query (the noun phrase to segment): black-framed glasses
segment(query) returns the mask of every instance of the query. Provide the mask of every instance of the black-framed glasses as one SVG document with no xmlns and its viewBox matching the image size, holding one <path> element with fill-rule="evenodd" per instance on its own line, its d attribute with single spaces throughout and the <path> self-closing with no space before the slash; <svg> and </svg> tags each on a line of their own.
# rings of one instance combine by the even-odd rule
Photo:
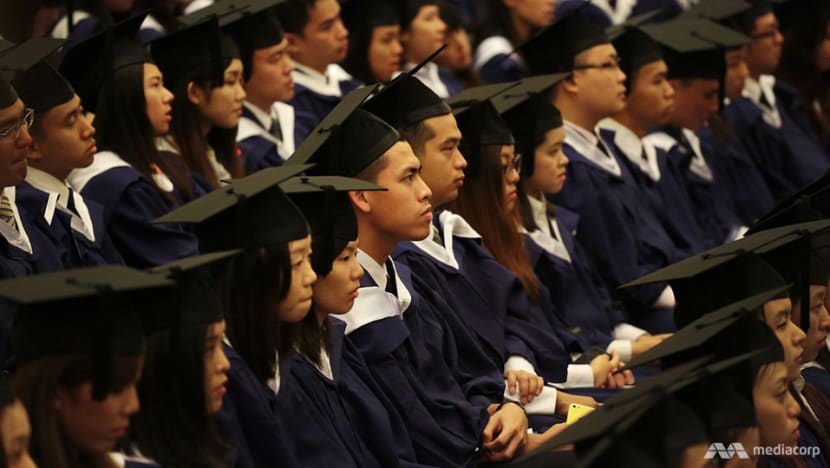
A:
<svg viewBox="0 0 830 468">
<path fill-rule="evenodd" d="M 595 69 L 606 70 L 615 70 L 620 68 L 620 59 L 618 56 L 614 56 L 614 57 L 605 62 L 600 63 L 596 64 L 590 64 L 574 65 L 573 70 Z"/>
<path fill-rule="evenodd" d="M 7 127 L 0 131 L 0 139 L 5 139 L 9 138 L 16 140 L 20 134 L 21 129 L 24 125 L 27 130 L 34 124 L 34 110 L 30 108 L 26 108 L 22 117 L 15 123 Z"/>
<path fill-rule="evenodd" d="M 511 171 L 514 170 L 521 176 L 522 156 L 520 153 L 515 153 L 513 157 L 510 162 L 502 167 L 504 177 L 509 177 Z"/>
<path fill-rule="evenodd" d="M 760 40 L 774 37 L 780 33 L 779 29 L 775 27 L 775 29 L 749 36 L 754 40 Z"/>
</svg>

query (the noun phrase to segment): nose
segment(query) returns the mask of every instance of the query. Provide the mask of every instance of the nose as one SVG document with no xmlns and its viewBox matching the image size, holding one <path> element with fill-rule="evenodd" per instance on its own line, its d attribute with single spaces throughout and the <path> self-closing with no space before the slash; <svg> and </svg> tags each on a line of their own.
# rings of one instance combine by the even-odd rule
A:
<svg viewBox="0 0 830 468">
<path fill-rule="evenodd" d="M 246 96 L 247 96 L 244 88 L 242 84 L 242 80 L 241 79 L 237 81 L 236 86 L 236 100 L 240 102 L 245 100 Z"/>
<path fill-rule="evenodd" d="M 618 75 L 617 78 L 619 84 L 623 84 L 626 82 L 627 78 L 625 74 L 619 66 L 617 68 Z"/>
<path fill-rule="evenodd" d="M 174 99 L 174 95 L 168 88 L 164 87 L 163 88 L 163 101 L 166 105 L 167 104 L 171 103 Z"/>
<path fill-rule="evenodd" d="M 663 87 L 664 85 L 664 95 L 666 99 L 671 99 L 673 100 L 676 94 L 675 88 L 667 81 L 665 81 Z"/>
<path fill-rule="evenodd" d="M 306 268 L 306 274 L 305 278 L 306 282 L 306 285 L 309 286 L 313 285 L 316 281 L 317 280 L 317 276 L 312 267 L 310 263 L 311 262 L 305 262 L 307 263 Z"/>
<path fill-rule="evenodd" d="M 787 412 L 790 417 L 794 419 L 799 417 L 801 410 L 800 406 L 792 395 L 787 391 L 786 404 Z"/>
<path fill-rule="evenodd" d="M 567 166 L 569 163 L 569 159 L 566 154 L 562 151 L 560 149 L 561 159 L 561 165 L 563 166 Z"/>
<path fill-rule="evenodd" d="M 432 194 L 431 190 L 419 175 L 417 181 L 418 199 L 422 201 L 428 201 Z"/>
<path fill-rule="evenodd" d="M 517 168 L 511 166 L 508 180 L 511 184 L 515 185 L 518 182 L 520 178 L 520 174 Z"/>
<path fill-rule="evenodd" d="M 337 32 L 337 36 L 336 37 L 341 40 L 347 39 L 349 36 L 349 32 L 342 20 L 338 18 L 337 23 L 336 21 Z"/>
<path fill-rule="evenodd" d="M 364 274 L 364 270 L 360 263 L 355 260 L 356 266 L 357 267 L 353 269 L 351 279 L 356 281 L 360 279 L 363 275 Z"/>
<path fill-rule="evenodd" d="M 439 24 L 437 28 L 438 32 L 443 36 L 446 37 L 447 27 L 446 23 L 442 20 L 440 18 L 436 20 Z"/>
<path fill-rule="evenodd" d="M 96 132 L 95 128 L 90 121 L 86 119 L 81 119 L 84 121 L 82 122 L 83 128 L 83 134 L 85 140 L 94 136 Z"/>
<path fill-rule="evenodd" d="M 124 400 L 122 410 L 123 414 L 129 416 L 138 412 L 140 408 L 140 404 L 136 386 L 135 384 L 130 384 L 124 391 Z"/>
<path fill-rule="evenodd" d="M 823 331 L 827 331 L 828 328 L 830 328 L 830 314 L 827 309 L 823 304 L 821 307 L 819 318 L 819 328 Z"/>
<path fill-rule="evenodd" d="M 794 326 L 793 336 L 792 341 L 794 345 L 799 346 L 803 343 L 806 337 L 806 335 L 802 329 L 796 326 Z"/>
<path fill-rule="evenodd" d="M 462 153 L 457 149 L 455 150 L 456 156 L 456 160 L 457 162 L 455 167 L 462 170 L 466 168 L 468 164 Z"/>
<path fill-rule="evenodd" d="M 32 139 L 28 129 L 26 126 L 20 126 L 19 134 L 15 142 L 18 147 L 24 147 L 28 146 L 32 143 Z"/>
<path fill-rule="evenodd" d="M 219 352 L 219 360 L 217 368 L 218 373 L 226 374 L 230 367 L 230 363 L 225 353 L 223 348 L 220 347 Z"/>
<path fill-rule="evenodd" d="M 779 30 L 776 30 L 774 35 L 773 38 L 775 45 L 779 45 L 783 44 L 783 40 L 784 40 L 783 36 Z"/>
<path fill-rule="evenodd" d="M 392 48 L 392 53 L 397 56 L 398 56 L 402 55 L 403 51 L 403 47 L 400 41 L 396 39 L 396 40 L 393 41 Z"/>
</svg>

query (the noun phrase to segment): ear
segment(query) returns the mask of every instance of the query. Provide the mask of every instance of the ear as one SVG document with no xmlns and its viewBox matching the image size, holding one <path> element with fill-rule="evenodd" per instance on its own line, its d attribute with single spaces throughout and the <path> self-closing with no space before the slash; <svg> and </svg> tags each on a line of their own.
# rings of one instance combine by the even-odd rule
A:
<svg viewBox="0 0 830 468">
<path fill-rule="evenodd" d="M 574 73 L 570 73 L 568 77 L 563 80 L 559 82 L 559 92 L 564 92 L 568 94 L 577 94 L 579 91 L 579 85 L 576 77 Z"/>
<path fill-rule="evenodd" d="M 363 214 L 367 214 L 371 213 L 371 206 L 370 197 L 368 196 L 369 192 L 365 191 L 349 191 L 349 197 L 351 201 L 357 215 Z"/>
<path fill-rule="evenodd" d="M 203 103 L 206 99 L 204 91 L 194 81 L 189 81 L 186 87 L 186 91 L 187 97 L 190 102 L 195 105 L 199 105 Z"/>
<path fill-rule="evenodd" d="M 302 42 L 301 38 L 295 33 L 285 32 L 284 36 L 287 41 L 287 45 L 286 50 L 289 54 L 293 56 L 298 52 Z"/>
<path fill-rule="evenodd" d="M 53 402 L 53 406 L 56 412 L 60 412 L 63 407 L 68 404 L 71 395 L 70 395 L 69 391 L 59 385 L 56 390 Z"/>
</svg>

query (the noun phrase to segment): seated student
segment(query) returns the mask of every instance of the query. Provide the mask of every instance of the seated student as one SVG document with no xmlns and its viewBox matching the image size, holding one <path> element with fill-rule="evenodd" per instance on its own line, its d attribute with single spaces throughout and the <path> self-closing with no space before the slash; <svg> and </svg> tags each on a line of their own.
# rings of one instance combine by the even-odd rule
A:
<svg viewBox="0 0 830 468">
<path fill-rule="evenodd" d="M 268 7 L 255 12 L 251 11 L 239 18 L 233 19 L 223 26 L 224 32 L 231 35 L 239 48 L 243 69 L 243 85 L 246 95 L 236 139 L 241 155 L 244 173 L 252 173 L 263 168 L 281 165 L 295 150 L 295 141 L 302 141 L 305 135 L 299 136 L 294 117 L 299 115 L 291 105 L 287 104 L 294 95 L 293 62 L 287 51 L 288 41 L 284 36 L 282 27 L 272 7 L 275 2 L 267 1 L 259 5 Z"/>
<path fill-rule="evenodd" d="M 546 196 L 560 192 L 566 182 L 565 176 L 568 159 L 563 153 L 564 131 L 561 114 L 542 93 L 530 92 L 521 89 L 508 92 L 513 96 L 513 106 L 502 113 L 515 139 L 515 152 L 522 155 L 519 182 L 516 186 L 517 196 L 511 211 L 520 221 L 518 226 L 524 233 L 530 264 L 540 282 L 549 290 L 551 299 L 566 325 L 582 329 L 578 335 L 584 343 L 582 347 L 597 346 L 609 352 L 617 352 L 623 362 L 627 362 L 659 343 L 666 336 L 652 336 L 643 330 L 624 322 L 622 313 L 612 302 L 613 298 L 594 269 L 584 249 L 573 237 L 575 215 L 567 210 L 548 203 Z"/>
<path fill-rule="evenodd" d="M 151 317 L 144 356 L 143 376 L 137 387 L 139 399 L 142 403 L 140 412 L 132 416 L 126 451 L 164 466 L 182 466 L 227 467 L 231 459 L 232 446 L 219 434 L 214 418 L 222 406 L 230 364 L 223 351 L 225 325 L 218 297 L 209 279 L 212 255 L 205 259 L 193 258 L 160 266 L 152 271 L 176 281 L 176 291 L 171 314 Z"/>
<path fill-rule="evenodd" d="M 45 62 L 40 62 L 25 73 L 19 75 L 15 81 L 20 94 L 34 112 L 34 122 L 31 129 L 32 142 L 28 149 L 27 158 L 29 165 L 25 183 L 18 186 L 18 203 L 30 210 L 41 215 L 38 220 L 41 224 L 45 223 L 54 241 L 68 253 L 68 267 L 76 267 L 123 263 L 123 259 L 112 243 L 105 224 L 102 207 L 93 201 L 86 201 L 80 193 L 74 191 L 68 186 L 66 179 L 71 171 L 89 166 L 96 151 L 95 130 L 85 116 L 80 98 L 62 76 Z"/>
<path fill-rule="evenodd" d="M 778 22 L 768 0 L 754 0 L 752 8 L 723 21 L 752 38 L 752 42 L 747 46 L 746 60 L 749 72 L 743 92 L 743 97 L 732 102 L 725 108 L 724 115 L 731 122 L 749 153 L 762 171 L 775 198 L 780 200 L 821 176 L 830 166 L 830 158 L 809 123 L 797 92 L 788 85 L 775 80 L 772 75 L 778 68 L 781 56 L 783 38 L 778 29 Z"/>
<path fill-rule="evenodd" d="M 403 56 L 404 61 L 403 70 L 410 70 L 425 61 L 428 57 L 442 46 L 446 40 L 447 27 L 441 18 L 439 12 L 439 2 L 435 0 L 417 0 L 413 1 L 397 0 L 401 29 L 400 39 L 404 49 Z M 423 65 L 414 75 L 440 97 L 446 98 L 460 92 L 463 88 L 460 82 L 451 75 L 449 71 L 432 62 Z"/>
<path fill-rule="evenodd" d="M 154 266 L 197 254 L 196 236 L 178 225 L 153 225 L 150 221 L 166 213 L 182 201 L 171 180 L 186 177 L 161 158 L 154 142 L 155 138 L 168 133 L 173 95 L 163 86 L 163 77 L 147 51 L 135 41 L 135 22 L 127 22 L 99 34 L 67 51 L 60 70 L 89 108 L 94 108 L 98 151 L 91 166 L 73 171 L 68 177 L 69 187 L 103 206 L 105 222 L 112 240 L 127 265 L 142 267 Z"/>
<path fill-rule="evenodd" d="M 439 16 L 448 28 L 445 33 L 447 48 L 435 58 L 435 63 L 447 69 L 454 78 L 460 83 L 464 89 L 482 84 L 473 68 L 472 57 L 471 33 L 466 29 L 460 12 L 455 6 L 444 0 L 439 1 Z"/>
<path fill-rule="evenodd" d="M 529 73 L 522 59 L 515 51 L 518 46 L 528 40 L 538 31 L 553 22 L 557 2 L 550 0 L 521 0 L 517 1 L 490 0 L 481 3 L 482 13 L 478 17 L 478 23 L 476 32 L 477 44 L 474 55 L 474 69 L 483 81 L 491 83 L 498 83 L 518 80 Z"/>
<path fill-rule="evenodd" d="M 430 192 L 418 175 L 419 164 L 408 144 L 399 140 L 398 133 L 367 112 L 350 108 L 353 98 L 336 115 L 340 123 L 334 136 L 339 145 L 313 159 L 326 173 L 353 176 L 388 188 L 383 192 L 349 192 L 358 218 L 358 232 L 365 248 L 358 251 L 358 259 L 366 272 L 361 279 L 360 294 L 351 311 L 344 316 L 347 338 L 358 346 L 377 381 L 406 421 L 419 462 L 443 466 L 466 466 L 478 457 L 476 446 L 482 448 L 488 460 L 507 460 L 523 448 L 528 449 L 551 435 L 531 435 L 524 444 L 528 420 L 520 406 L 503 399 L 503 376 L 491 374 L 492 366 L 480 361 L 472 363 L 457 356 L 461 353 L 483 354 L 480 341 L 462 331 L 465 327 L 442 299 L 406 268 L 389 257 L 398 242 L 426 238 L 432 216 L 429 200 Z M 300 151 L 295 162 L 309 159 Z M 336 148 L 349 148 L 346 154 Z"/>
<path fill-rule="evenodd" d="M 741 138 L 732 125 L 720 112 L 711 116 L 707 126 L 702 127 L 698 132 L 702 145 L 711 149 L 714 169 L 727 192 L 732 194 L 736 216 L 745 225 L 751 225 L 775 206 L 775 199 L 766 181 L 762 172 L 741 142 Z M 740 99 L 748 71 L 745 61 L 745 46 L 726 50 L 726 74 L 723 84 L 725 98 L 730 102 Z"/>
<path fill-rule="evenodd" d="M 33 126 L 34 111 L 25 107 L 14 87 L 4 79 L 0 79 L 0 156 L 3 162 L 0 168 L 0 255 L 0 277 L 15 277 L 37 272 L 62 270 L 70 266 L 68 254 L 63 247 L 55 242 L 39 211 L 23 210 L 18 204 L 16 186 L 24 182 L 27 172 L 27 156 L 32 140 L 29 130 Z M 54 45 L 43 47 L 35 41 L 30 41 L 0 53 L 0 64 L 10 72 L 20 72 L 21 65 L 41 60 L 54 50 Z M 13 314 L 9 307 L 0 307 L 1 322 L 0 329 L 4 334 Z M 7 357 L 8 340 L 0 340 L 5 345 L 0 347 L 0 360 Z"/>
<path fill-rule="evenodd" d="M 809 0 L 775 5 L 775 14 L 780 22 L 780 30 L 783 36 L 783 41 L 779 66 L 775 73 L 776 79 L 796 89 L 800 98 L 800 106 L 807 115 L 814 131 L 823 144 L 826 152 L 830 147 L 830 103 L 826 85 L 830 60 L 825 42 L 828 38 L 827 32 L 830 25 L 830 11 L 826 2 Z"/>
<path fill-rule="evenodd" d="M 288 348 L 294 348 L 298 355 L 285 366 L 286 373 L 292 377 L 281 386 L 277 401 L 287 430 L 296 435 L 298 449 L 304 466 L 417 466 L 415 452 L 403 419 L 385 396 L 371 374 L 367 365 L 354 345 L 344 339 L 345 324 L 336 317 L 348 312 L 359 294 L 359 281 L 364 272 L 357 259 L 357 224 L 346 189 L 371 189 L 371 185 L 354 180 L 346 180 L 317 188 L 315 180 L 284 187 L 308 219 L 312 235 L 312 265 L 319 279 L 313 286 L 312 310 L 297 324 L 282 322 L 289 340 Z M 331 449 L 334 440 L 343 440 L 349 451 L 345 454 Z M 308 193 L 315 188 L 320 191 Z"/>
<path fill-rule="evenodd" d="M 400 25 L 396 10 L 388 0 L 371 0 L 367 2 L 360 1 L 347 3 L 345 7 L 344 18 L 345 25 L 349 31 L 349 47 L 347 55 L 342 64 L 343 68 L 355 78 L 367 84 L 389 82 L 401 70 L 403 51 L 403 47 L 400 42 Z"/>
<path fill-rule="evenodd" d="M 276 8 L 279 19 L 284 29 L 288 45 L 287 51 L 294 62 L 292 77 L 295 84 L 293 98 L 288 102 L 295 108 L 295 144 L 299 145 L 317 124 L 335 107 L 342 97 L 362 84 L 353 78 L 338 64 L 345 58 L 348 51 L 348 32 L 340 17 L 340 6 L 337 0 L 289 0 L 279 4 Z"/>
<path fill-rule="evenodd" d="M 143 364 L 144 322 L 148 308 L 153 308 L 161 314 L 174 312 L 157 297 L 169 292 L 172 282 L 162 277 L 119 266 L 99 266 L 79 270 L 8 280 L 0 283 L 0 295 L 21 304 L 13 335 L 14 354 L 17 366 L 13 378 L 13 388 L 32 416 L 31 455 L 38 465 L 58 468 L 83 466 L 106 467 L 113 466 L 109 452 L 128 429 L 130 416 L 140 410 L 136 388 Z"/>
<path fill-rule="evenodd" d="M 540 318 L 544 312 L 530 303 L 517 277 L 498 262 L 480 246 L 480 238 L 463 218 L 443 209 L 454 201 L 463 182 L 466 161 L 457 146 L 462 136 L 448 105 L 418 80 L 408 75 L 403 75 L 364 106 L 400 128 L 422 165 L 422 178 L 432 192 L 431 200 L 437 208 L 433 220 L 432 234 L 423 240 L 399 243 L 393 253 L 394 259 L 410 268 L 431 290 L 439 293 L 484 346 L 485 356 L 474 357 L 468 349 L 460 358 L 466 360 L 488 357 L 495 366 L 496 375 L 503 374 L 507 381 L 507 394 L 527 405 L 537 396 L 542 395 L 534 405 L 526 406 L 527 413 L 544 415 L 563 414 L 573 397 L 550 387 L 539 387 L 544 381 L 563 382 L 567 379 L 568 351 L 553 332 L 532 317 Z M 596 361 L 598 375 L 607 375 L 608 358 L 604 355 Z M 532 422 L 536 428 L 549 426 L 552 419 L 541 416 Z M 589 370 L 591 377 L 580 386 L 592 386 L 594 371 Z M 590 400 L 576 398 L 584 404 L 595 404 Z"/>
<path fill-rule="evenodd" d="M 20 399 L 15 396 L 10 386 L 9 377 L 1 374 L 0 379 L 0 465 L 10 468 L 34 468 L 35 465 L 29 452 L 29 441 L 31 437 L 31 425 L 25 408 Z"/>
<path fill-rule="evenodd" d="M 702 228 L 696 218 L 693 203 L 682 181 L 682 176 L 670 162 L 666 153 L 642 140 L 653 126 L 666 124 L 670 119 L 676 93 L 667 78 L 668 69 L 661 48 L 661 44 L 671 47 L 670 41 L 658 42 L 640 28 L 628 27 L 613 42 L 615 48 L 620 55 L 620 67 L 626 75 L 626 105 L 624 109 L 599 122 L 600 135 L 617 154 L 635 179 L 682 256 L 689 256 L 707 249 Z"/>
<path fill-rule="evenodd" d="M 715 169 L 714 156 L 710 148 L 703 146 L 696 134 L 719 109 L 720 87 L 725 75 L 725 65 L 724 50 L 718 46 L 707 50 L 682 53 L 666 49 L 665 58 L 668 68 L 668 78 L 675 91 L 675 102 L 668 123 L 655 129 L 645 138 L 646 142 L 665 152 L 670 165 L 674 166 L 680 179 L 679 183 L 685 186 L 691 200 L 693 212 L 703 232 L 702 244 L 704 248 L 711 248 L 739 238 L 746 229 L 736 213 L 732 199 L 733 193 L 727 192 L 728 187 L 720 181 L 720 174 Z M 684 24 L 677 21 L 677 27 L 682 28 Z"/>
<path fill-rule="evenodd" d="M 231 170 L 239 177 L 243 172 L 236 150 L 236 129 L 239 124 L 245 92 L 243 88 L 243 67 L 236 44 L 229 36 L 221 34 L 216 18 L 205 21 L 179 30 L 153 42 L 150 46 L 155 61 L 174 94 L 182 98 L 173 100 L 169 134 L 156 139 L 156 148 L 170 166 L 178 167 L 177 173 L 189 175 L 173 182 L 183 201 L 194 199 L 220 186 L 220 181 L 231 179 Z"/>
<path fill-rule="evenodd" d="M 678 251 L 618 155 L 611 151 L 595 132 L 594 128 L 599 121 L 623 109 L 625 105 L 625 76 L 618 67 L 618 55 L 604 32 L 577 11 L 568 14 L 521 47 L 530 70 L 536 74 L 573 71 L 571 76 L 557 84 L 553 91 L 553 103 L 562 113 L 565 123 L 565 144 L 563 150 L 570 161 L 567 172 L 569 183 L 551 201 L 575 212 L 580 216 L 577 238 L 586 249 L 609 288 L 613 288 L 672 262 L 678 257 Z M 672 332 L 671 309 L 674 305 L 671 288 L 657 284 L 621 291 L 621 297 L 634 324 L 652 333 Z M 564 43 L 571 45 L 550 57 L 550 49 Z"/>
<path fill-rule="evenodd" d="M 311 305 L 312 289 L 316 276 L 311 266 L 311 242 L 306 221 L 296 207 L 275 184 L 300 171 L 272 168 L 247 178 L 234 181 L 231 186 L 219 189 L 172 212 L 156 222 L 196 222 L 202 250 L 208 252 L 233 248 L 243 249 L 242 253 L 229 260 L 218 276 L 216 288 L 225 314 L 226 328 L 223 349 L 231 365 L 225 387 L 227 391 L 217 416 L 220 431 L 235 444 L 235 467 L 253 467 L 270 466 L 279 460 L 280 466 L 298 467 L 304 465 L 301 452 L 296 449 L 294 434 L 284 429 L 286 422 L 278 409 L 277 396 L 282 385 L 290 385 L 290 375 L 281 370 L 294 352 L 282 336 L 281 321 L 298 322 L 307 314 Z M 244 187 L 253 176 L 269 175 L 268 183 L 252 191 Z M 232 196 L 232 205 L 216 201 Z M 277 213 L 277 216 L 259 216 L 264 212 Z M 241 229 L 225 229 L 229 225 L 239 225 Z"/>
</svg>

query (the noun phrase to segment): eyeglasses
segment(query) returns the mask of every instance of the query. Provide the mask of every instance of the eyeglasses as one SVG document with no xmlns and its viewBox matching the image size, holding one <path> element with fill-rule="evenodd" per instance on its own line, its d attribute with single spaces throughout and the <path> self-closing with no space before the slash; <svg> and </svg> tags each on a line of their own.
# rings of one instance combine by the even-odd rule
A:
<svg viewBox="0 0 830 468">
<path fill-rule="evenodd" d="M 592 64 L 574 65 L 573 70 L 595 69 L 606 70 L 614 70 L 620 68 L 620 59 L 618 56 L 614 56 L 609 60 L 605 62 L 597 64 Z"/>
<path fill-rule="evenodd" d="M 521 168 L 522 156 L 520 153 L 515 153 L 511 161 L 507 164 L 502 166 L 503 172 L 504 177 L 509 177 L 512 170 L 515 170 L 520 176 L 521 172 Z"/>
<path fill-rule="evenodd" d="M 760 40 L 769 38 L 773 38 L 781 32 L 778 30 L 780 29 L 776 28 L 769 31 L 764 32 L 749 36 L 754 40 Z"/>
<path fill-rule="evenodd" d="M 30 108 L 24 109 L 24 115 L 15 123 L 0 131 L 0 139 L 6 139 L 10 138 L 16 141 L 20 134 L 21 128 L 25 127 L 28 130 L 34 124 L 34 110 Z"/>
</svg>

